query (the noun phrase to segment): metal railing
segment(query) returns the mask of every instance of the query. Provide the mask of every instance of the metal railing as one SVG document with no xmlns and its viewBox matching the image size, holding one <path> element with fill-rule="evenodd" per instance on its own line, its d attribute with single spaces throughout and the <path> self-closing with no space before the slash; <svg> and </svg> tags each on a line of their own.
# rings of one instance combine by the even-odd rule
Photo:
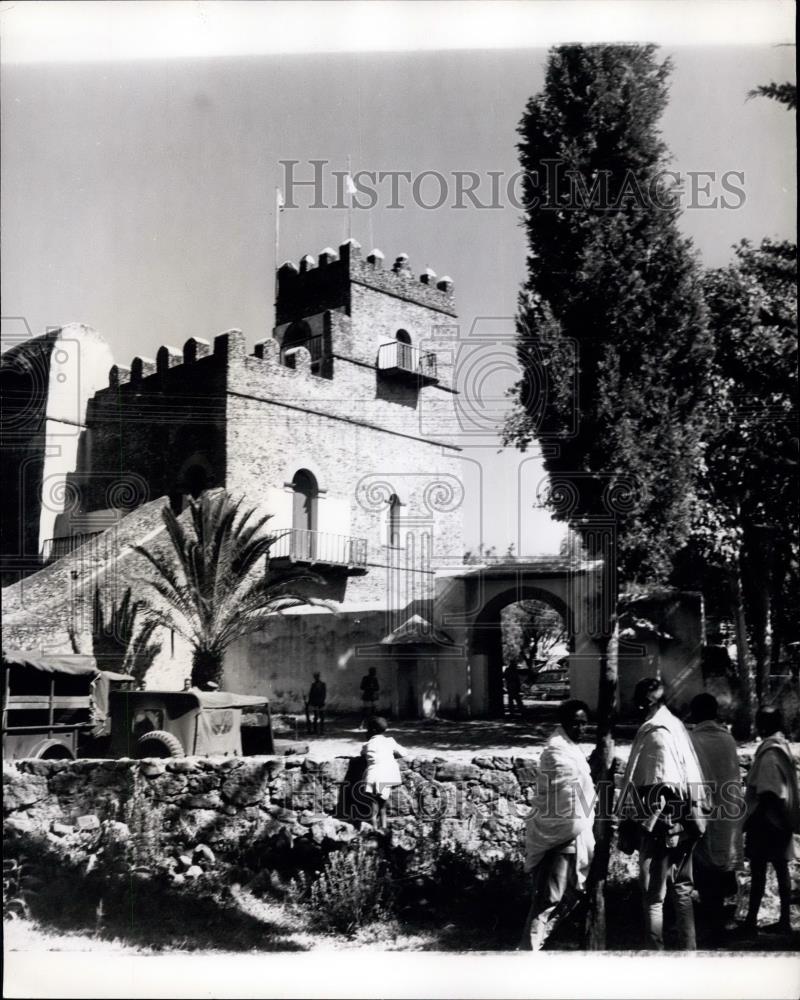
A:
<svg viewBox="0 0 800 1000">
<path fill-rule="evenodd" d="M 378 356 L 378 369 L 384 371 L 400 371 L 430 379 L 437 379 L 437 360 L 435 352 L 427 352 L 399 341 L 393 341 L 380 346 Z"/>
<path fill-rule="evenodd" d="M 42 564 L 47 564 L 68 555 L 91 540 L 99 537 L 104 532 L 79 533 L 48 539 L 43 542 L 40 556 Z M 102 552 L 97 552 L 97 543 L 91 547 L 91 555 L 105 556 L 105 546 Z"/>
<path fill-rule="evenodd" d="M 276 532 L 277 537 L 269 551 L 269 560 L 287 559 L 291 561 L 361 568 L 365 568 L 367 560 L 367 543 L 366 539 L 303 529 L 288 529 Z"/>
</svg>

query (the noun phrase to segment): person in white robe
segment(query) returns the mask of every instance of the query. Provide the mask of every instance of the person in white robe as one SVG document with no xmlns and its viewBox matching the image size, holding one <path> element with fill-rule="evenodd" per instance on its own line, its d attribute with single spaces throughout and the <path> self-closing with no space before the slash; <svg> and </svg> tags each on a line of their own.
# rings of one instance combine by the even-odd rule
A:
<svg viewBox="0 0 800 1000">
<path fill-rule="evenodd" d="M 533 874 L 531 903 L 519 949 L 538 951 L 563 917 L 580 898 L 594 853 L 594 834 L 595 789 L 587 760 L 578 744 L 588 722 L 588 708 L 582 701 L 570 700 L 559 706 L 559 724 L 548 740 L 541 757 L 532 811 L 526 823 L 526 850 L 525 871 Z"/>
<path fill-rule="evenodd" d="M 680 950 L 694 950 L 696 946 L 693 900 L 692 852 L 697 840 L 705 830 L 706 796 L 702 771 L 686 728 L 664 703 L 664 686 L 658 678 L 645 678 L 635 686 L 633 702 L 645 718 L 636 735 L 623 778 L 617 809 L 623 820 L 620 826 L 620 849 L 629 854 L 638 848 L 646 948 L 661 951 L 664 947 L 664 903 L 670 897 L 675 917 L 676 947 Z"/>
</svg>

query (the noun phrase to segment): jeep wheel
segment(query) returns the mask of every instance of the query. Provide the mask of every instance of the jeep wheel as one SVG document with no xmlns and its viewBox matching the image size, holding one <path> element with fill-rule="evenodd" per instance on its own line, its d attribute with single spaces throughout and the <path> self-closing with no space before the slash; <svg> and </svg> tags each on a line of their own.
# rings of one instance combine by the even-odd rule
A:
<svg viewBox="0 0 800 1000">
<path fill-rule="evenodd" d="M 175 758 L 184 756 L 183 748 L 176 736 L 164 731 L 155 730 L 141 736 L 136 743 L 136 758 Z"/>
<path fill-rule="evenodd" d="M 74 760 L 73 755 L 69 748 L 62 743 L 56 740 L 48 740 L 38 748 L 35 753 L 35 758 L 42 760 Z"/>
</svg>

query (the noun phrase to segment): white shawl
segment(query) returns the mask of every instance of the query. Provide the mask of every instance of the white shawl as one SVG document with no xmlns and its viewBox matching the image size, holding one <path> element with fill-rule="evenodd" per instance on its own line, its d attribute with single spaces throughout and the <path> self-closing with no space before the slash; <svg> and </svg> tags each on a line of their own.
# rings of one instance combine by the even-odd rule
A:
<svg viewBox="0 0 800 1000">
<path fill-rule="evenodd" d="M 548 851 L 556 847 L 569 845 L 574 841 L 576 853 L 576 869 L 578 888 L 582 888 L 594 853 L 594 838 L 593 831 L 595 799 L 595 790 L 588 763 L 581 750 L 559 725 L 549 739 L 541 756 L 537 780 L 536 794 L 531 813 L 526 824 L 526 852 L 525 871 L 532 871 Z"/>
<path fill-rule="evenodd" d="M 664 785 L 675 790 L 686 801 L 692 803 L 695 819 L 702 831 L 705 825 L 702 814 L 707 808 L 707 797 L 702 770 L 687 730 L 683 724 L 665 705 L 661 705 L 650 719 L 646 720 L 639 729 L 634 740 L 622 782 L 619 805 L 623 810 L 630 800 L 630 787 L 641 789 L 657 785 Z"/>
<path fill-rule="evenodd" d="M 681 721 L 674 716 L 666 706 L 662 705 L 639 729 L 634 740 L 623 779 L 623 788 L 630 784 L 638 788 L 661 784 L 671 787 L 686 796 L 688 786 L 702 785 L 704 779 L 700 764 L 688 733 Z"/>
</svg>

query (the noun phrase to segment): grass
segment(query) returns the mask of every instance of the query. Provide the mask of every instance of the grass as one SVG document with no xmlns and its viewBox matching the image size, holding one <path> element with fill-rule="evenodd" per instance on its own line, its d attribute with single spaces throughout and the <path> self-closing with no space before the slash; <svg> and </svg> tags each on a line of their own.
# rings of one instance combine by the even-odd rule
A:
<svg viewBox="0 0 800 1000">
<path fill-rule="evenodd" d="M 107 900 L 102 908 L 85 892 L 61 909 L 5 922 L 6 950 L 21 952 L 63 951 L 68 952 L 94 951 L 141 955 L 184 953 L 302 952 L 323 949 L 364 949 L 394 951 L 457 952 L 510 951 L 516 949 L 527 906 L 527 882 L 507 866 L 484 878 L 473 877 L 455 854 L 436 879 L 419 877 L 397 885 L 395 912 L 343 933 L 329 926 L 322 932 L 312 910 L 302 901 L 282 899 L 263 889 L 259 880 L 210 892 L 178 893 L 159 887 L 138 888 L 113 905 Z M 607 900 L 610 951 L 637 951 L 639 894 L 634 875 L 636 860 L 614 854 Z M 721 949 L 730 952 L 800 951 L 800 925 L 797 921 L 792 940 L 761 935 L 754 941 L 729 940 Z M 575 951 L 580 949 L 579 927 L 565 924 L 549 943 L 548 950 Z M 778 915 L 777 887 L 771 871 L 759 920 L 762 925 L 774 922 Z M 57 888 L 50 897 L 47 909 L 63 896 Z M 800 866 L 794 865 L 795 887 L 800 876 Z"/>
</svg>

